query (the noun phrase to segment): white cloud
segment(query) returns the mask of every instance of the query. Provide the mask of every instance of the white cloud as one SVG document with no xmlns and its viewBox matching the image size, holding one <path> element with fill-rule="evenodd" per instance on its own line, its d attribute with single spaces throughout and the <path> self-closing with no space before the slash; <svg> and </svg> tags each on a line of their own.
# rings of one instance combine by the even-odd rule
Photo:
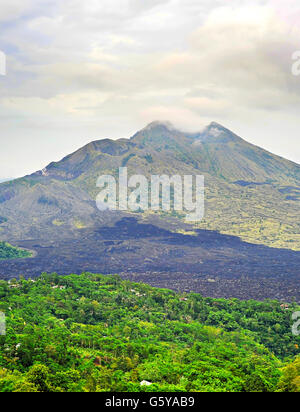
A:
<svg viewBox="0 0 300 412">
<path fill-rule="evenodd" d="M 217 90 L 227 98 L 229 91 L 232 100 L 237 100 L 241 103 L 254 107 L 271 108 L 281 108 L 289 104 L 300 103 L 300 85 L 290 73 L 292 51 L 300 44 L 300 30 L 289 32 L 289 26 L 278 18 L 273 11 L 265 7 L 251 7 L 240 9 L 225 7 L 214 11 L 204 24 L 191 35 L 189 49 L 183 53 L 174 53 L 164 58 L 158 65 L 158 69 L 167 77 L 175 82 L 188 85 L 192 88 L 201 85 L 210 84 L 213 90 Z"/>
<path fill-rule="evenodd" d="M 20 17 L 32 8 L 33 4 L 33 0 L 10 0 L 8 1 L 2 1 L 1 3 L 0 16 L 0 23 L 6 22 L 18 19 Z"/>
<path fill-rule="evenodd" d="M 152 106 L 154 107 L 149 107 L 139 112 L 140 117 L 144 122 L 145 124 L 152 122 L 154 118 L 159 121 L 169 121 L 176 127 L 182 130 L 187 131 L 199 131 L 204 128 L 207 124 L 208 118 L 206 122 L 205 119 L 200 120 L 196 114 L 189 110 L 181 107 L 163 106 Z"/>
<path fill-rule="evenodd" d="M 199 129 L 204 123 L 213 120 L 223 123 L 256 143 L 300 161 L 300 151 L 297 139 L 300 102 L 300 78 L 291 75 L 291 54 L 300 48 L 299 7 L 296 1 L 288 0 L 283 4 L 276 0 L 213 0 L 209 2 L 202 0 L 100 0 L 31 1 L 1 0 L 0 22 L 11 22 L 2 29 L 3 48 L 8 53 L 8 76 L 0 80 L 0 118 L 6 134 L 14 143 L 10 149 L 5 148 L 0 157 L 10 158 L 15 155 L 16 147 L 22 151 L 29 135 L 35 136 L 36 156 L 15 165 L 9 174 L 0 161 L 0 177 L 31 170 L 43 165 L 60 154 L 62 136 L 65 136 L 64 148 L 66 152 L 96 137 L 127 137 L 147 122 L 157 119 L 174 121 L 180 128 Z M 279 143 L 287 121 L 289 134 Z"/>
</svg>

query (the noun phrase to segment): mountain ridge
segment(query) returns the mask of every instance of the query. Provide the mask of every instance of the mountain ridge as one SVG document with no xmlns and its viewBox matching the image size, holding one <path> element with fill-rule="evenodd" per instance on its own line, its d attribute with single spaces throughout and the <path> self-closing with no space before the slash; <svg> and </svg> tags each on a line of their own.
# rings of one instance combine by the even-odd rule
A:
<svg viewBox="0 0 300 412">
<path fill-rule="evenodd" d="M 92 142 L 65 157 L 60 162 L 52 162 L 42 170 L 14 181 L 0 184 L 0 240 L 33 251 L 33 258 L 1 261 L 0 278 L 11 278 L 23 274 L 26 278 L 50 271 L 64 274 L 88 271 L 99 273 L 119 273 L 124 278 L 146 282 L 159 287 L 171 287 L 177 290 L 201 292 L 207 296 L 263 299 L 270 298 L 300 301 L 299 289 L 300 241 L 299 207 L 300 203 L 300 167 L 249 143 L 222 126 L 212 123 L 199 133 L 186 133 L 156 122 L 139 131 L 130 139 L 109 140 L 105 139 Z M 205 179 L 205 218 L 199 223 L 189 224 L 184 221 L 185 213 L 153 211 L 134 213 L 115 211 L 99 212 L 95 200 L 99 190 L 95 184 L 100 175 L 112 175 L 118 179 L 119 167 L 127 167 L 128 175 L 141 174 L 148 178 L 152 175 L 203 175 Z"/>
<path fill-rule="evenodd" d="M 101 139 L 93 141 L 80 148 L 74 152 L 66 156 L 58 162 L 53 162 L 46 166 L 42 171 L 38 171 L 25 177 L 44 175 L 49 169 L 53 169 L 69 160 L 77 161 L 76 168 L 84 160 L 83 156 L 93 155 L 97 152 L 108 155 L 115 156 L 121 156 L 137 148 L 147 150 L 162 151 L 162 144 L 172 143 L 177 143 L 176 149 L 184 150 L 184 153 L 193 157 L 195 149 L 199 157 L 200 152 L 207 149 L 202 145 L 229 144 L 244 145 L 243 159 L 248 161 L 248 163 L 257 161 L 260 154 L 266 162 L 273 159 L 283 164 L 277 176 L 278 181 L 282 180 L 280 177 L 285 168 L 289 168 L 294 169 L 292 175 L 288 178 L 295 178 L 300 181 L 300 165 L 292 161 L 272 153 L 248 142 L 221 125 L 215 122 L 210 123 L 203 131 L 194 133 L 186 132 L 177 129 L 168 122 L 162 122 L 156 121 L 151 123 L 128 139 L 121 138 L 116 140 L 108 139 Z M 262 180 L 258 180 L 261 175 L 270 179 L 270 174 L 276 172 L 276 167 L 270 167 L 264 174 L 260 169 L 259 173 L 251 172 L 253 177 L 257 178 L 257 183 L 262 183 Z M 247 158 L 247 149 L 260 152 L 254 158 Z M 230 179 L 226 176 L 227 180 L 234 181 L 246 176 L 237 173 L 236 179 Z M 213 168 L 204 169 L 203 172 L 213 172 Z M 220 160 L 214 154 L 215 158 L 210 159 L 211 162 Z M 212 149 L 220 150 L 225 148 L 224 147 Z M 241 170 L 245 167 L 239 163 Z M 188 149 L 184 146 L 192 144 Z M 230 161 L 234 162 L 236 159 L 231 158 Z M 241 150 L 241 147 L 237 147 L 237 151 Z"/>
<path fill-rule="evenodd" d="M 120 139 L 116 140 L 104 139 L 91 142 L 57 162 L 52 162 L 43 169 L 19 179 L 0 184 L 0 215 L 5 220 L 1 225 L 0 237 L 7 241 L 35 236 L 39 237 L 39 232 L 48 231 L 55 233 L 58 223 L 76 233 L 78 226 L 92 227 L 94 220 L 102 219 L 95 205 L 95 199 L 98 192 L 96 185 L 97 178 L 102 174 L 111 174 L 117 177 L 118 167 L 127 167 L 129 174 L 142 174 L 149 178 L 151 174 L 185 175 L 204 174 L 206 182 L 206 218 L 197 227 L 212 230 L 218 230 L 222 233 L 240 236 L 244 240 L 276 247 L 284 247 L 300 250 L 299 226 L 295 217 L 299 211 L 300 189 L 300 166 L 249 143 L 218 123 L 213 122 L 201 131 L 196 133 L 187 133 L 176 129 L 170 123 L 154 121 L 128 139 Z"/>
</svg>

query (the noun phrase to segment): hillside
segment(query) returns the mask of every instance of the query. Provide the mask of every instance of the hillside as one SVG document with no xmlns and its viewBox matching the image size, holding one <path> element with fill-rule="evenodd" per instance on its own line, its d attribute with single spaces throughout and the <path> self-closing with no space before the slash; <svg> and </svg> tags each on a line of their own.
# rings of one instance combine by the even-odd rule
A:
<svg viewBox="0 0 300 412">
<path fill-rule="evenodd" d="M 169 290 L 155 289 L 147 285 L 123 281 L 117 276 L 105 276 L 86 273 L 81 275 L 59 276 L 55 274 L 42 276 L 36 280 L 0 281 L 0 308 L 7 316 L 7 336 L 0 336 L 0 392 L 34 392 L 149 391 L 248 392 L 299 391 L 299 361 L 293 357 L 298 353 L 300 338 L 291 335 L 291 313 L 300 308 L 293 304 L 287 309 L 275 301 L 258 302 L 204 298 L 197 294 L 177 294 Z M 140 386 L 143 380 L 150 382 L 150 386 Z"/>
<path fill-rule="evenodd" d="M 0 215 L 8 220 L 1 224 L 2 231 L 1 235 L 4 240 L 36 238 L 55 235 L 58 226 L 63 226 L 63 230 L 71 236 L 81 227 L 93 227 L 95 223 L 102 220 L 94 201 L 97 194 L 96 181 L 101 174 L 111 174 L 116 176 L 118 167 L 127 166 L 130 174 L 137 173 L 149 176 L 153 174 L 204 174 L 206 179 L 206 217 L 198 227 L 238 236 L 249 242 L 263 244 L 274 247 L 300 250 L 300 229 L 298 220 L 300 193 L 300 166 L 248 143 L 221 125 L 213 123 L 200 133 L 191 134 L 179 131 L 167 124 L 154 122 L 129 139 L 122 139 L 114 141 L 106 139 L 93 142 L 58 162 L 50 164 L 43 170 L 21 179 L 0 185 Z"/>
<path fill-rule="evenodd" d="M 22 274 L 27 277 L 36 276 L 44 271 L 56 271 L 62 274 L 73 272 L 119 273 L 125 278 L 149 283 L 154 286 L 171 287 L 176 290 L 202 292 L 205 296 L 290 300 L 300 301 L 299 281 L 300 247 L 299 222 L 300 166 L 252 145 L 219 124 L 212 123 L 199 133 L 184 133 L 165 123 L 153 122 L 130 139 L 110 140 L 106 139 L 92 142 L 58 162 L 51 163 L 42 170 L 21 179 L 0 184 L 0 240 L 34 251 L 36 255 L 33 259 L 1 261 L 0 278 L 11 278 Z M 96 208 L 97 178 L 105 173 L 117 176 L 120 166 L 128 168 L 129 175 L 138 173 L 148 177 L 152 174 L 205 175 L 205 219 L 198 225 L 187 224 L 181 214 L 175 213 L 147 212 L 143 213 L 101 212 Z"/>
</svg>

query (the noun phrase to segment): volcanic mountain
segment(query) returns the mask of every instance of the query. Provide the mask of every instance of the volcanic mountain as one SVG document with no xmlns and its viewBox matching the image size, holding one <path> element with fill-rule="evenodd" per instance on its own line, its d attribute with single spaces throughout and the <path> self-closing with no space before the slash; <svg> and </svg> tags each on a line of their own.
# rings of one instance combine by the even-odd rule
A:
<svg viewBox="0 0 300 412">
<path fill-rule="evenodd" d="M 38 254 L 35 258 L 18 261 L 1 261 L 0 276 L 8 276 L 24 273 L 27 277 L 32 273 L 55 270 L 63 272 L 90 269 L 104 272 L 167 273 L 168 282 L 172 281 L 171 272 L 183 272 L 201 276 L 224 276 L 268 278 L 274 276 L 292 277 L 298 275 L 300 243 L 299 211 L 300 199 L 300 166 L 292 162 L 270 153 L 247 142 L 226 128 L 214 122 L 198 133 L 186 133 L 176 129 L 168 123 L 153 122 L 129 139 L 110 140 L 106 139 L 92 142 L 58 162 L 53 162 L 42 170 L 20 179 L 0 184 L 0 239 L 35 250 Z M 118 168 L 127 166 L 128 174 L 159 175 L 191 175 L 200 174 L 205 176 L 206 208 L 204 220 L 196 225 L 187 225 L 180 214 L 150 213 L 101 212 L 96 208 L 97 178 L 105 173 L 118 177 Z M 172 258 L 162 264 L 161 251 Z M 218 286 L 212 281 L 209 288 L 213 289 Z M 296 295 L 291 285 L 289 295 Z M 155 284 L 165 285 L 160 278 Z M 149 275 L 149 282 L 153 282 L 153 276 Z M 181 287 L 176 280 L 176 288 Z M 195 289 L 189 284 L 188 289 Z"/>
</svg>

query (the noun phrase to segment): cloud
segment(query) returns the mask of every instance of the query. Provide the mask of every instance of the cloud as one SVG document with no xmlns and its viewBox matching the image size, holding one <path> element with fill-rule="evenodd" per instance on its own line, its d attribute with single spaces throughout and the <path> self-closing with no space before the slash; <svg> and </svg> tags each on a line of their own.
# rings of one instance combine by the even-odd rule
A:
<svg viewBox="0 0 300 412">
<path fill-rule="evenodd" d="M 149 123 L 155 119 L 159 121 L 169 121 L 176 127 L 182 130 L 192 132 L 201 130 L 208 124 L 203 118 L 202 122 L 197 115 L 191 111 L 187 109 L 179 107 L 165 106 L 153 106 L 143 110 L 139 112 L 140 117 L 144 122 L 145 124 Z"/>
<path fill-rule="evenodd" d="M 0 23 L 8 22 L 13 20 L 14 21 L 23 15 L 32 8 L 33 4 L 33 0 L 11 0 L 9 1 L 3 1 L 1 2 Z"/>
<path fill-rule="evenodd" d="M 150 8 L 150 3 L 142 8 L 133 1 L 126 2 L 129 7 L 124 8 L 125 1 L 117 1 L 119 8 L 107 1 L 99 2 L 92 1 L 80 6 L 76 0 L 66 2 L 72 5 L 69 12 L 55 17 L 39 17 L 28 23 L 28 27 L 34 32 L 53 37 L 47 46 L 31 42 L 24 44 L 19 38 L 19 46 L 31 64 L 25 63 L 24 72 L 32 72 L 32 79 L 28 79 L 24 87 L 16 87 L 16 94 L 27 94 L 29 89 L 38 96 L 52 96 L 56 94 L 77 92 L 92 89 L 125 94 L 132 96 L 150 90 L 181 90 L 185 88 L 188 93 L 200 88 L 210 88 L 218 91 L 219 97 L 222 101 L 230 97 L 238 103 L 262 108 L 277 109 L 289 104 L 295 104 L 299 97 L 300 85 L 291 73 L 291 55 L 300 43 L 300 30 L 294 29 L 290 34 L 290 27 L 285 21 L 281 20 L 273 10 L 266 6 L 236 7 L 221 7 L 212 11 L 202 25 L 187 36 L 187 46 L 180 52 L 153 51 L 140 54 L 139 49 L 143 42 L 138 36 L 134 37 L 128 32 L 107 33 L 104 27 L 95 29 L 87 28 L 85 23 L 99 19 L 98 25 L 110 15 L 115 21 L 151 19 L 151 14 L 140 15 L 137 10 Z M 155 6 L 165 6 L 170 2 L 158 1 Z M 182 101 L 191 107 L 191 100 L 187 98 Z M 152 4 L 153 8 L 164 15 L 161 8 L 157 8 Z M 253 96 L 253 90 L 258 90 L 257 99 Z M 77 15 L 82 11 L 82 21 Z M 205 97 L 198 95 L 198 102 Z M 218 111 L 220 107 L 219 102 L 215 104 Z M 212 108 L 215 105 L 211 102 L 207 104 Z M 14 93 L 11 87 L 8 93 Z"/>
<path fill-rule="evenodd" d="M 203 124 L 215 120 L 239 132 L 243 137 L 300 161 L 300 151 L 292 133 L 297 133 L 300 101 L 300 78 L 291 75 L 292 53 L 300 48 L 299 7 L 295 1 L 280 2 L 275 0 L 210 0 L 150 0 L 91 0 L 84 2 L 77 0 L 9 0 L 2 0 L 0 23 L 2 27 L 0 49 L 7 51 L 8 75 L 0 81 L 0 118 L 6 134 L 20 149 L 27 144 L 23 134 L 34 136 L 39 146 L 35 162 L 27 163 L 26 170 L 34 169 L 43 165 L 58 155 L 57 147 L 61 145 L 62 133 L 67 136 L 64 142 L 66 152 L 96 137 L 129 137 L 135 130 L 156 119 L 169 120 L 188 130 L 201 128 Z M 284 145 L 277 142 L 287 122 L 289 123 L 289 136 L 285 136 Z M 2 156 L 9 158 L 14 152 L 4 149 Z M 0 177 L 7 174 L 3 168 L 0 161 Z M 17 168 L 21 175 L 22 161 Z M 47 147 L 47 153 L 42 153 L 43 147 Z"/>
<path fill-rule="evenodd" d="M 190 48 L 183 53 L 174 53 L 163 58 L 157 67 L 169 80 L 175 81 L 182 86 L 187 85 L 191 88 L 208 85 L 214 90 L 219 90 L 219 96 L 233 100 L 237 103 L 259 108 L 277 109 L 290 104 L 300 103 L 300 84 L 290 72 L 292 52 L 300 42 L 300 30 L 295 30 L 291 34 L 288 25 L 277 17 L 273 10 L 265 7 L 251 7 L 236 9 L 229 7 L 223 7 L 213 12 L 204 24 L 190 36 Z M 192 103 L 188 98 L 185 102 Z"/>
<path fill-rule="evenodd" d="M 141 11 L 146 11 L 153 8 L 157 7 L 159 5 L 166 4 L 170 2 L 170 0 L 142 0 L 144 1 L 136 0 L 129 0 L 129 4 L 132 9 L 138 11 L 143 10 Z"/>
<path fill-rule="evenodd" d="M 226 110 L 230 110 L 231 106 L 229 101 L 224 99 L 224 100 L 217 98 L 211 98 L 203 96 L 201 94 L 197 97 L 186 97 L 183 101 L 185 106 L 202 115 L 210 116 L 214 116 L 217 114 L 222 115 Z"/>
</svg>

